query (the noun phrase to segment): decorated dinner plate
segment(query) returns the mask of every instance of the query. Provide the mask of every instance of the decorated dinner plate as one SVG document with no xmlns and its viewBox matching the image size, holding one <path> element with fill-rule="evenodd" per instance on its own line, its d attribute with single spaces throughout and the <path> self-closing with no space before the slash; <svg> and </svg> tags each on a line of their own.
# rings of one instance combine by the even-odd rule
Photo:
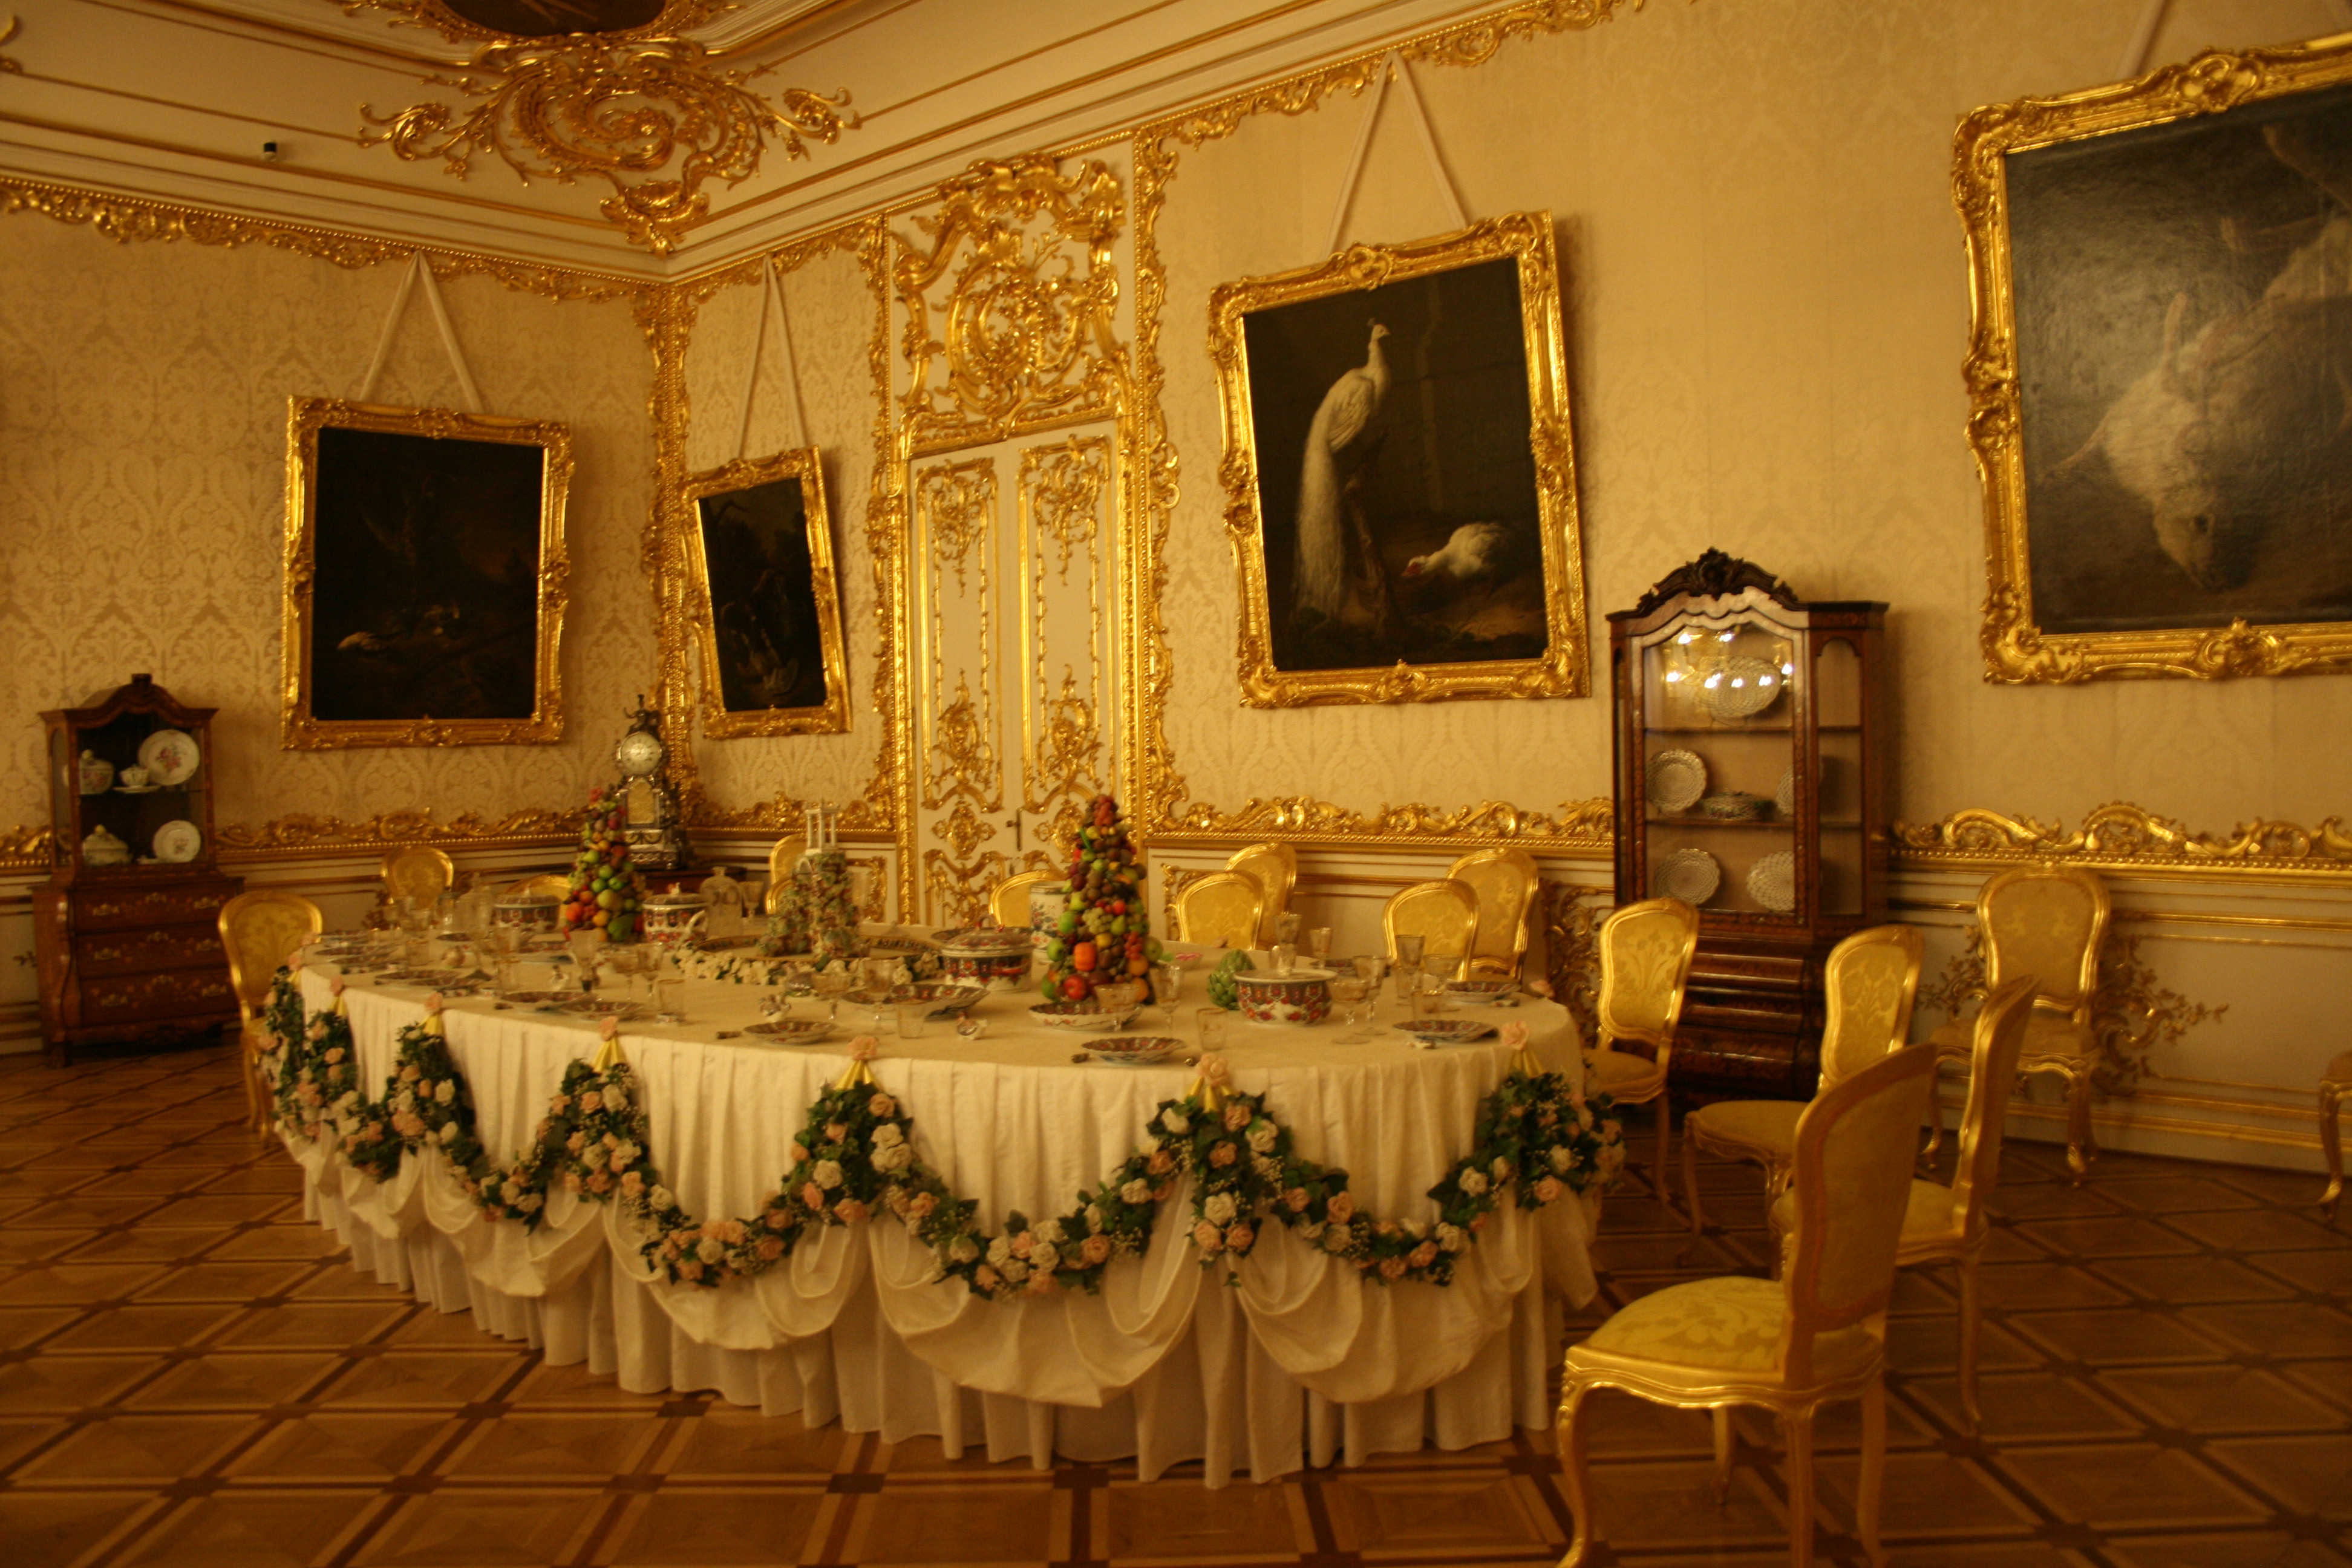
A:
<svg viewBox="0 0 2352 1568">
<path fill-rule="evenodd" d="M 195 824 L 184 818 L 165 823 L 157 829 L 151 841 L 156 859 L 168 863 L 185 863 L 196 858 L 203 847 L 203 834 Z"/>
<path fill-rule="evenodd" d="M 465 972 L 453 968 L 397 968 L 385 971 L 376 977 L 381 984 L 438 989 L 451 988 L 462 984 L 466 978 Z"/>
<path fill-rule="evenodd" d="M 1747 879 L 1748 889 L 1759 904 L 1775 912 L 1787 913 L 1794 910 L 1796 904 L 1793 852 L 1783 850 L 1763 856 L 1752 866 Z"/>
<path fill-rule="evenodd" d="M 645 1010 L 639 1003 L 620 999 L 593 995 L 577 997 L 560 1005 L 562 1011 L 588 1017 L 603 1018 L 609 1017 L 625 1020 L 640 1016 Z"/>
<path fill-rule="evenodd" d="M 501 993 L 498 999 L 509 1004 L 520 1005 L 554 1005 L 578 999 L 580 994 L 576 991 L 558 990 L 517 990 Z"/>
<path fill-rule="evenodd" d="M 686 945 L 692 951 L 702 952 L 737 952 L 757 946 L 764 938 L 758 935 L 738 935 L 719 938 L 699 937 L 689 940 Z"/>
<path fill-rule="evenodd" d="M 1395 1024 L 1392 1027 L 1420 1042 L 1431 1045 L 1468 1043 L 1493 1032 L 1494 1025 L 1479 1019 L 1442 1017 L 1415 1017 Z"/>
<path fill-rule="evenodd" d="M 809 1018 L 779 1018 L 748 1025 L 744 1029 L 747 1034 L 785 1044 L 802 1045 L 812 1044 L 828 1037 L 836 1027 L 830 1020 Z"/>
<path fill-rule="evenodd" d="M 1185 1043 L 1177 1037 L 1115 1035 L 1091 1043 L 1087 1049 L 1097 1060 L 1126 1066 L 1150 1065 L 1167 1060 L 1185 1050 Z"/>
<path fill-rule="evenodd" d="M 1493 1004 L 1515 993 L 1520 984 L 1516 979 L 1472 978 L 1448 982 L 1444 988 L 1445 994 L 1453 1001 L 1480 1005 Z"/>
<path fill-rule="evenodd" d="M 1783 816 L 1793 816 L 1795 812 L 1795 798 L 1796 787 L 1793 767 L 1783 771 L 1775 791 L 1774 804 Z"/>
<path fill-rule="evenodd" d="M 137 763 L 147 771 L 152 784 L 163 787 L 173 787 L 187 782 L 197 771 L 201 753 L 194 738 L 183 731 L 168 729 L 152 732 L 140 747 Z"/>
<path fill-rule="evenodd" d="M 1763 659 L 1736 655 L 1725 658 L 1720 668 L 1702 683 L 1699 692 L 1700 704 L 1717 721 L 1746 719 L 1761 713 L 1778 700 L 1786 680 L 1780 667 Z"/>
<path fill-rule="evenodd" d="M 927 982 L 893 986 L 885 1000 L 890 1005 L 926 1004 L 929 1017 L 939 1018 L 963 1013 L 988 995 L 985 985 L 944 982 Z"/>
<path fill-rule="evenodd" d="M 1034 1005 L 1028 1010 L 1034 1021 L 1050 1027 L 1084 1032 L 1108 1032 L 1120 1028 L 1132 1019 L 1137 1009 L 1132 1007 L 1112 1012 L 1092 1005 L 1064 1001 Z"/>
<path fill-rule="evenodd" d="M 1722 873 L 1719 862 L 1708 851 L 1687 847 L 1666 855 L 1655 864 L 1652 883 L 1655 891 L 1696 906 L 1702 905 L 1714 896 L 1720 885 Z"/>
<path fill-rule="evenodd" d="M 1646 796 L 1651 805 L 1662 813 L 1678 814 L 1688 810 L 1705 794 L 1707 777 L 1705 763 L 1696 754 L 1686 750 L 1672 749 L 1655 753 L 1648 762 L 1646 772 Z"/>
</svg>

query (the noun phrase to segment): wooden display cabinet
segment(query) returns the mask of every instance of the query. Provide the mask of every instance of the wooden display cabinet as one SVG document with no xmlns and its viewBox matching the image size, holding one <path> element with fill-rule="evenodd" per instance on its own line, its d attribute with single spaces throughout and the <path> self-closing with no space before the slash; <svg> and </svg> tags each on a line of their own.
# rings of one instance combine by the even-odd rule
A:
<svg viewBox="0 0 2352 1568">
<path fill-rule="evenodd" d="M 1807 603 L 1755 564 L 1711 550 L 1656 584 L 1632 610 L 1610 614 L 1614 703 L 1615 893 L 1620 905 L 1671 894 L 1698 906 L 1702 927 L 1674 1054 L 1670 1084 L 1685 1099 L 1810 1097 L 1818 1079 L 1825 956 L 1841 939 L 1885 920 L 1887 857 L 1883 650 L 1885 603 Z"/>
<path fill-rule="evenodd" d="M 143 673 L 88 707 L 44 711 L 55 847 L 52 876 L 33 895 L 42 1026 L 50 1062 L 62 1066 L 75 1045 L 120 1040 L 168 1040 L 236 1023 L 238 1015 L 216 921 L 220 908 L 241 890 L 241 879 L 220 874 L 214 859 L 211 721 L 216 710 L 185 708 Z M 136 766 L 152 735 L 176 730 L 194 740 L 198 755 L 189 777 L 140 791 L 122 787 L 121 770 Z M 190 859 L 163 860 L 155 847 L 158 833 L 175 822 L 192 824 L 199 835 Z M 86 842 L 101 828 L 127 847 L 131 858 L 120 865 L 93 864 L 87 857 Z M 103 789 L 84 794 L 84 752 L 112 765 L 113 775 Z"/>
</svg>

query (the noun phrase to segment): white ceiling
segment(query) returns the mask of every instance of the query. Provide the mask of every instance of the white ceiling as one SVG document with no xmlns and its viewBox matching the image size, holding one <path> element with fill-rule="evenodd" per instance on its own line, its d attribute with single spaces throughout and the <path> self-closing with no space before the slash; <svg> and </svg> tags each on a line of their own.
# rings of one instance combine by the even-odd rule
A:
<svg viewBox="0 0 2352 1568">
<path fill-rule="evenodd" d="M 1 50 L 21 71 L 0 75 L 0 173 L 252 215 L 649 276 L 693 269 L 916 192 L 980 159 L 1066 145 L 1492 7 L 1493 0 L 1111 0 L 1091 7 L 1034 0 L 749 0 L 694 33 L 727 68 L 774 67 L 754 87 L 846 90 L 859 126 L 792 161 L 772 145 L 758 174 L 740 185 L 711 184 L 712 216 L 666 265 L 633 245 L 596 210 L 612 188 L 600 179 L 525 184 L 495 156 L 478 155 L 468 179 L 358 142 L 362 103 L 383 115 L 427 100 L 467 101 L 423 79 L 462 67 L 471 47 L 367 8 L 347 16 L 338 0 L 14 0 L 22 28 Z"/>
</svg>

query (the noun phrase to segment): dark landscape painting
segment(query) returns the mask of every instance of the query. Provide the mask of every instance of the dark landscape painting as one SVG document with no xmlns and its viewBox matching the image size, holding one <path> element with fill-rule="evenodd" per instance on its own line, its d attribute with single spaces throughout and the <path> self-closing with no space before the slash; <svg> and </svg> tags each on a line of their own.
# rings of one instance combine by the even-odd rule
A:
<svg viewBox="0 0 2352 1568">
<path fill-rule="evenodd" d="M 318 429 L 310 658 L 310 718 L 320 721 L 528 720 L 534 714 L 544 452 L 538 445 L 419 436 L 327 426 Z"/>
<path fill-rule="evenodd" d="M 1274 665 L 1280 671 L 1327 670 L 1541 658 L 1547 647 L 1539 504 L 1530 433 L 1528 362 L 1517 261 L 1508 256 L 1361 290 L 1262 309 L 1243 318 Z"/>
<path fill-rule="evenodd" d="M 2044 633 L 2087 633 L 2352 620 L 2352 88 L 2257 101 L 2225 112 L 2015 153 L 2007 162 L 2033 618 Z"/>
<path fill-rule="evenodd" d="M 722 703 L 728 712 L 820 707 L 827 702 L 823 618 L 818 605 L 803 481 L 797 474 L 736 490 L 703 495 L 697 502 Z"/>
</svg>

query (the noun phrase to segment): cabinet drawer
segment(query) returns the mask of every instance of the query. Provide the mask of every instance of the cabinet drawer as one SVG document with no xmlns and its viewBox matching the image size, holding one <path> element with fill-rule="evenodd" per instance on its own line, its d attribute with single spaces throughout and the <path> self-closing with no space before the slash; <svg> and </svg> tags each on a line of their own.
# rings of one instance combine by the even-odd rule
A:
<svg viewBox="0 0 2352 1568">
<path fill-rule="evenodd" d="M 227 881 L 214 883 L 194 883 L 158 889 L 78 889 L 71 894 L 73 924 L 78 932 L 116 928 L 197 924 L 216 921 L 219 910 L 236 892 L 238 883 Z"/>
<path fill-rule="evenodd" d="M 153 970 L 223 965 L 226 962 L 224 947 L 216 928 L 202 925 L 141 927 L 99 931 L 76 938 L 75 956 L 78 972 L 87 979 Z"/>
<path fill-rule="evenodd" d="M 233 1016 L 236 1008 L 225 963 L 218 970 L 189 969 L 83 981 L 80 985 L 81 1018 L 84 1026 L 194 1016 Z"/>
</svg>

